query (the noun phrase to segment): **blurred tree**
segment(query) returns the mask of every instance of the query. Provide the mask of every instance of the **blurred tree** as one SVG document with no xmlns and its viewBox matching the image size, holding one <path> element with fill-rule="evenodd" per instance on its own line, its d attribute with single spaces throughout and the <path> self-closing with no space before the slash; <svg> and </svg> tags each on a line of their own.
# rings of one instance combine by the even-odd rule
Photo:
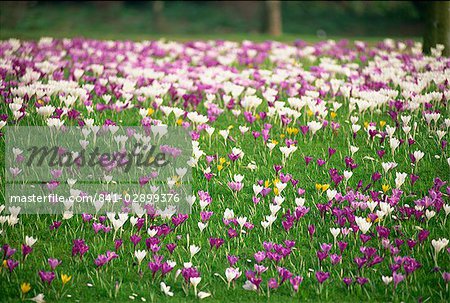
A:
<svg viewBox="0 0 450 303">
<path fill-rule="evenodd" d="M 262 1 L 222 1 L 208 2 L 219 9 L 222 15 L 232 17 L 232 25 L 236 28 L 242 27 L 244 31 L 250 32 L 252 33 L 264 31 L 263 22 L 266 18 L 264 14 L 265 14 L 265 3 Z"/>
<path fill-rule="evenodd" d="M 108 13 L 118 8 L 120 9 L 122 7 L 123 1 L 92 1 L 90 2 L 98 8 L 96 9 L 102 10 L 106 10 Z"/>
<path fill-rule="evenodd" d="M 424 53 L 430 53 L 430 48 L 435 46 L 437 44 L 443 44 L 445 47 L 444 51 L 444 55 L 450 56 L 450 1 L 431 1 L 427 3 L 425 21 L 426 25 L 424 34 L 423 49 Z"/>
<path fill-rule="evenodd" d="M 2 23 L 4 22 L 6 26 L 10 26 L 13 27 L 17 26 L 26 14 L 27 7 L 29 3 L 28 2 L 30 1 L 2 1 L 0 11 L 1 9 L 1 19 Z"/>
<path fill-rule="evenodd" d="M 268 0 L 270 1 L 266 1 L 266 8 L 267 14 L 266 12 L 267 20 L 267 32 L 271 35 L 276 36 L 280 36 L 282 33 L 282 26 L 281 5 L 281 1 L 274 1 Z"/>
<path fill-rule="evenodd" d="M 153 1 L 152 5 L 153 17 L 155 28 L 158 32 L 160 32 L 164 30 L 164 24 L 165 22 L 163 13 L 164 5 L 164 1 Z"/>
</svg>

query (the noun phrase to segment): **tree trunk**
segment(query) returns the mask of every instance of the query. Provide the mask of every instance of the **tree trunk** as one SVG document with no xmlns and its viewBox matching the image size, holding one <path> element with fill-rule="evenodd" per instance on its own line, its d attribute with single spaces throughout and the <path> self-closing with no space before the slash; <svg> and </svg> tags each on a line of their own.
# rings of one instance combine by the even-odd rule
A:
<svg viewBox="0 0 450 303">
<path fill-rule="evenodd" d="M 281 35 L 282 33 L 282 26 L 281 5 L 281 1 L 266 1 L 267 17 L 267 24 L 268 26 L 267 31 L 270 35 L 277 36 Z"/>
<path fill-rule="evenodd" d="M 163 15 L 164 1 L 153 1 L 152 9 L 153 11 L 153 16 L 155 27 L 155 29 L 159 32 L 163 31 L 164 29 L 164 17 Z"/>
<path fill-rule="evenodd" d="M 450 1 L 437 1 L 435 2 L 431 2 L 427 5 L 426 18 L 426 24 L 424 36 L 423 49 L 424 53 L 429 54 L 431 48 L 436 46 L 436 44 L 443 44 L 445 48 L 443 54 L 450 57 Z"/>
</svg>

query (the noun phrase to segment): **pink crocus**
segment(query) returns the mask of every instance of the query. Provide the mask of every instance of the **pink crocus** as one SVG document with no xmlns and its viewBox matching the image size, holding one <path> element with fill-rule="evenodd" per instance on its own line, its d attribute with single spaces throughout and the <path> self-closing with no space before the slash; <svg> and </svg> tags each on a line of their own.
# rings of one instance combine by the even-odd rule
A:
<svg viewBox="0 0 450 303">
<path fill-rule="evenodd" d="M 405 276 L 400 273 L 394 272 L 393 274 L 393 278 L 395 289 L 399 283 L 404 280 Z"/>
<path fill-rule="evenodd" d="M 276 289 L 280 286 L 279 285 L 276 279 L 274 278 L 270 278 L 268 281 L 268 287 L 271 289 Z"/>
<path fill-rule="evenodd" d="M 229 184 L 228 185 L 230 189 L 237 192 L 241 191 L 244 185 L 242 182 L 238 182 L 232 181 L 227 183 Z"/>
<path fill-rule="evenodd" d="M 48 261 L 49 264 L 52 271 L 54 271 L 57 266 L 61 264 L 61 261 L 57 259 L 53 258 L 49 258 Z"/>
</svg>

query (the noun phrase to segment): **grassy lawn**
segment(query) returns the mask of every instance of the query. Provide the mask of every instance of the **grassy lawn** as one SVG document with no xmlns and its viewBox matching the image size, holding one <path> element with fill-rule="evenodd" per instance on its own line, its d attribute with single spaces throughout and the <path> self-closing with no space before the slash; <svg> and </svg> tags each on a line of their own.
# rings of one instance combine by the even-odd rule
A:
<svg viewBox="0 0 450 303">
<path fill-rule="evenodd" d="M 217 34 L 156 34 L 152 33 L 146 34 L 139 33 L 107 32 L 102 32 L 89 30 L 85 31 L 74 31 L 72 30 L 62 31 L 58 29 L 38 30 L 34 30 L 26 31 L 10 29 L 0 29 L 0 39 L 5 40 L 11 38 L 15 38 L 29 40 L 37 40 L 43 37 L 52 37 L 58 39 L 83 37 L 91 39 L 108 40 L 129 40 L 134 41 L 153 40 L 182 41 L 180 42 L 200 40 L 216 40 L 220 37 L 221 40 L 236 41 L 241 41 L 246 40 L 258 42 L 262 42 L 271 40 L 289 43 L 300 40 L 312 43 L 318 42 L 324 40 L 315 35 L 308 35 L 284 34 L 278 37 L 274 37 L 266 34 L 247 33 L 249 34 L 221 34 L 219 37 Z M 340 40 L 345 39 L 351 41 L 365 41 L 373 44 L 382 41 L 386 37 L 372 37 L 364 36 L 358 37 L 330 36 L 328 39 Z M 421 41 L 421 37 L 416 36 L 414 37 L 404 37 L 396 39 L 403 40 L 410 39 L 416 41 Z"/>
<path fill-rule="evenodd" d="M 146 50 L 131 49 L 118 61 L 118 49 L 95 44 L 90 45 L 53 43 L 28 50 L 25 43 L 11 53 L 2 52 L 8 66 L 31 66 L 35 63 L 54 60 L 63 76 L 58 81 L 73 79 L 76 67 L 84 72 L 74 84 L 85 91 L 87 83 L 97 86 L 87 94 L 93 110 L 79 98 L 69 107 L 60 102 L 71 92 L 67 83 L 45 97 L 31 83 L 51 84 L 55 74 L 44 72 L 43 64 L 34 66 L 41 71 L 37 80 L 27 82 L 24 77 L 25 69 L 8 67 L 1 88 L 0 113 L 7 114 L 7 125 L 37 126 L 47 125 L 47 119 L 37 113 L 37 108 L 46 105 L 79 113 L 74 119 L 61 114 L 65 126 L 76 126 L 90 118 L 100 127 L 109 121 L 126 126 L 141 126 L 148 118 L 178 128 L 184 121 L 187 131 L 197 131 L 199 147 L 204 153 L 193 168 L 192 189 L 196 199 L 188 219 L 178 227 L 171 219 L 151 218 L 147 214 L 141 230 L 131 223 L 132 213 L 121 229 L 94 233 L 93 222 L 113 227 L 109 219 L 103 221 L 98 213 L 88 222 L 79 213 L 66 220 L 60 215 L 41 215 L 20 214 L 18 223 L 12 226 L 7 221 L 7 210 L 3 211 L 1 244 L 17 249 L 10 257 L 2 250 L 4 265 L 0 270 L 0 302 L 17 302 L 21 300 L 21 283 L 28 282 L 33 288 L 22 297 L 28 299 L 42 293 L 48 302 L 106 302 L 110 301 L 185 302 L 199 301 L 194 290 L 177 271 L 183 269 L 183 263 L 191 261 L 202 277 L 197 289 L 211 294 L 204 302 L 368 301 L 379 302 L 449 302 L 448 284 L 441 275 L 450 271 L 450 254 L 447 247 L 440 252 L 436 270 L 432 239 L 449 238 L 450 222 L 442 204 L 450 208 L 449 193 L 449 127 L 444 120 L 450 116 L 448 87 L 428 81 L 417 95 L 439 92 L 441 98 L 433 97 L 414 110 L 407 107 L 415 102 L 406 92 L 410 84 L 427 77 L 427 69 L 436 80 L 439 74 L 448 75 L 449 59 L 437 56 L 424 58 L 414 53 L 410 46 L 374 46 L 379 38 L 360 38 L 369 44 L 358 49 L 353 45 L 318 44 L 314 55 L 299 53 L 285 55 L 274 48 L 263 49 L 259 42 L 268 40 L 269 36 L 253 35 L 222 35 L 223 40 L 253 40 L 250 48 L 268 56 L 259 62 L 238 60 L 249 57 L 241 53 L 229 64 L 219 63 L 205 68 L 210 62 L 205 50 L 180 43 L 181 50 L 166 51 L 163 55 L 153 53 L 160 48 L 154 45 Z M 13 37 L 36 40 L 41 36 L 52 36 L 56 38 L 83 36 L 94 39 L 139 41 L 157 39 L 162 37 L 92 32 L 16 32 L 2 29 L 0 39 Z M 203 128 L 196 129 L 187 116 L 164 115 L 161 105 L 196 112 L 209 118 L 207 125 L 215 129 L 211 136 Z M 168 235 L 158 237 L 160 250 L 152 253 L 145 243 L 148 228 L 165 224 L 172 228 Z M 162 278 L 160 272 L 153 276 L 147 264 L 154 261 L 154 254 L 176 262 L 175 268 Z M 283 257 L 272 249 L 274 258 L 281 257 L 278 262 L 266 257 L 262 262 L 256 262 L 255 253 L 265 250 L 264 242 L 282 244 L 289 252 Z M 174 90 L 147 97 L 139 88 L 165 81 L 175 76 Z M 372 98 L 356 92 L 379 91 L 398 91 L 397 95 L 362 111 L 363 101 L 372 102 Z M 115 251 L 116 239 L 123 239 L 123 245 L 116 250 L 119 257 L 102 266 L 96 266 L 94 260 L 107 251 Z M 55 268 L 56 277 L 50 284 L 43 282 L 37 271 L 50 271 L 48 258 L 56 258 L 62 262 Z M 90 248 L 82 258 L 71 255 L 74 239 L 83 239 Z M 214 39 L 215 35 L 190 35 L 164 36 L 165 40 L 185 41 Z M 289 278 L 281 283 L 280 267 L 303 279 L 296 293 Z M 246 50 L 240 43 L 222 52 L 215 52 L 221 45 L 214 45 L 209 51 L 213 58 Z M 26 116 L 16 123 L 10 103 L 20 98 Z M 38 239 L 31 253 L 24 259 L 21 248 L 27 235 Z M 271 228 L 262 227 L 274 206 L 280 197 L 284 197 Z M 117 77 L 135 81 L 130 99 L 125 96 L 125 89 L 117 84 Z M 115 105 L 117 100 L 130 105 L 122 110 L 98 110 L 97 104 Z M 225 270 L 230 267 L 239 268 L 241 276 L 226 284 Z M 244 177 L 242 190 L 234 191 L 227 185 L 238 174 Z M 393 152 L 390 143 L 388 126 L 395 128 L 393 137 L 403 141 Z M 199 191 L 207 191 L 213 201 L 202 210 Z M 246 90 L 233 96 L 224 83 L 233 82 Z M 213 212 L 204 230 L 200 231 L 201 214 L 204 210 Z M 371 226 L 365 234 L 352 218 L 362 217 Z M 91 68 L 93 64 L 107 65 L 112 62 L 119 64 L 96 74 Z M 13 87 L 28 86 L 34 93 L 17 97 Z M 262 102 L 254 107 L 245 105 L 245 95 L 258 97 Z M 441 114 L 436 122 L 426 123 L 424 110 Z M 341 177 L 351 172 L 351 176 L 336 183 L 329 179 L 332 168 Z M 256 291 L 243 289 L 247 280 L 257 283 L 259 278 L 263 280 Z M 320 129 L 314 134 L 311 129 L 301 132 L 312 121 L 320 121 Z M 162 281 L 171 287 L 173 297 L 166 296 L 159 288 Z M 161 71 L 164 77 L 155 76 L 149 71 L 139 75 L 138 70 L 143 67 Z M 229 158 L 233 148 L 240 148 L 244 155 L 235 161 Z M 219 248 L 210 248 L 210 238 L 221 238 L 225 243 Z M 307 100 L 312 95 L 310 103 L 300 106 L 288 101 L 291 97 Z M 317 282 L 316 272 L 330 273 L 329 277 L 322 285 Z M 135 250 L 145 250 L 147 254 L 140 266 L 135 256 Z M 293 221 L 289 228 L 289 216 L 308 208 L 308 212 Z M 373 259 L 366 248 L 373 248 L 381 263 L 369 265 Z M 1 191 L 10 168 L 2 164 Z M 298 148 L 289 156 L 284 155 L 281 148 L 289 145 Z M 299 39 L 294 35 L 284 35 L 278 40 L 291 43 Z M 430 231 L 429 236 L 420 244 L 417 238 L 421 230 Z M 423 158 L 414 164 L 411 155 L 416 151 L 424 152 Z M 382 163 L 397 162 L 396 168 L 383 172 Z M 265 196 L 253 190 L 259 184 L 271 191 Z M 274 89 L 276 100 L 285 102 L 283 106 L 270 100 L 269 87 Z M 10 272 L 6 259 L 19 261 L 18 266 Z M 214 78 L 209 72 L 225 75 L 230 71 L 236 77 Z M 253 277 L 251 273 L 258 263 L 266 269 Z M 384 241 L 378 230 L 382 225 L 390 232 Z M 395 173 L 407 173 L 405 182 L 396 186 L 399 178 Z M 224 222 L 225 209 L 232 209 L 235 215 Z M 399 280 L 386 285 L 381 278 L 394 276 Z M 178 244 L 172 255 L 165 247 L 170 242 Z M 137 234 L 143 239 L 135 246 L 129 238 Z M 236 264 L 230 265 L 227 258 L 230 254 L 239 258 Z M 315 36 L 302 36 L 301 41 L 318 42 Z M 200 251 L 191 257 L 190 245 L 200 246 Z M 393 213 L 383 213 L 382 206 L 390 203 Z M 101 50 L 112 57 L 104 57 L 86 49 Z M 272 277 L 280 286 L 269 289 L 268 282 Z M 341 253 L 337 241 L 347 242 L 347 248 Z M 359 269 L 354 258 L 367 258 Z M 448 183 L 437 189 L 436 177 Z M 339 86 L 353 89 L 350 98 Z M 275 75 L 292 72 L 280 82 Z M 242 227 L 238 222 L 243 216 L 250 224 Z M 330 228 L 339 228 L 339 234 L 335 240 Z M 220 130 L 229 130 L 229 138 L 224 140 Z M 412 69 L 413 60 L 427 63 Z M 61 274 L 72 276 L 64 286 Z M 188 101 L 187 94 L 197 97 L 200 102 Z M 427 219 L 425 211 L 435 211 L 434 217 Z M 1 49 L 10 49 L 8 42 L 1 41 Z M 14 156 L 2 151 L 0 160 Z M 307 228 L 315 225 L 315 233 L 311 237 Z M 5 149 L 5 134 L 0 140 L 0 148 Z M 381 173 L 380 180 L 373 181 L 375 171 Z M 324 261 L 319 261 L 317 252 L 326 254 Z M 416 261 L 421 265 L 412 269 L 407 265 Z M 323 58 L 331 58 L 335 64 L 325 64 Z M 420 177 L 413 185 L 410 181 L 411 175 Z M 62 223 L 57 229 L 50 229 L 55 221 Z M 285 240 L 296 241 L 289 250 Z M 348 287 L 342 280 L 351 277 L 352 282 Z M 151 109 L 144 119 L 141 109 Z M 425 198 L 427 206 L 415 208 Z M 343 258 L 334 264 L 331 255 Z M 230 237 L 230 228 L 237 232 L 237 237 Z M 379 133 L 372 138 L 368 128 Z M 248 168 L 249 162 L 256 165 L 254 171 Z M 107 94 L 113 96 L 109 104 L 105 99 Z M 186 58 L 183 51 L 188 48 L 191 53 Z M 286 174 L 292 175 L 289 181 L 283 181 Z M 162 98 L 162 104 L 155 103 L 157 97 Z M 374 210 L 367 206 L 375 200 Z M 354 167 L 344 160 L 353 159 Z M 355 135 L 354 125 L 361 126 Z M 412 116 L 408 122 L 400 117 Z M 440 139 L 437 130 L 445 132 Z M 235 106 L 227 102 L 235 98 Z M 308 165 L 304 157 L 312 157 Z M 328 251 L 323 244 L 332 244 Z M 245 133 L 238 128 L 249 127 Z M 275 144 L 272 151 L 267 143 Z M 393 271 L 396 262 L 402 263 Z M 411 249 L 411 241 L 418 241 Z"/>
</svg>

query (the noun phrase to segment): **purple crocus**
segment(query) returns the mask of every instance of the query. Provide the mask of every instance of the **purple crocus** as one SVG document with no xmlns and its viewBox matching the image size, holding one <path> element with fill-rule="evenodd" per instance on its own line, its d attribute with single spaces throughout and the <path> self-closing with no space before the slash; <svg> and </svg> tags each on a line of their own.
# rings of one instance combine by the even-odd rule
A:
<svg viewBox="0 0 450 303">
<path fill-rule="evenodd" d="M 22 244 L 22 252 L 23 258 L 26 258 L 27 255 L 31 253 L 33 249 L 31 249 L 33 248 L 25 244 Z"/>
<path fill-rule="evenodd" d="M 315 274 L 316 278 L 320 284 L 322 284 L 330 277 L 330 273 L 329 272 L 317 271 Z"/>
<path fill-rule="evenodd" d="M 239 258 L 237 256 L 231 255 L 227 255 L 227 259 L 231 267 L 232 267 L 238 262 Z"/>
<path fill-rule="evenodd" d="M 166 246 L 166 248 L 169 252 L 171 255 L 175 249 L 177 245 L 176 243 L 168 243 Z"/>
<path fill-rule="evenodd" d="M 308 226 L 308 230 L 311 240 L 315 232 L 315 226 L 316 225 L 312 224 Z"/>
<path fill-rule="evenodd" d="M 14 260 L 15 259 L 8 259 L 7 261 L 6 259 L 6 264 L 8 268 L 10 273 L 19 265 L 19 262 Z"/>
<path fill-rule="evenodd" d="M 351 285 L 353 281 L 351 277 L 345 277 L 344 276 L 343 281 L 347 286 L 350 286 Z"/>
<path fill-rule="evenodd" d="M 135 248 L 137 244 L 141 241 L 142 237 L 138 235 L 134 234 L 135 235 L 130 236 L 130 240 L 133 244 Z"/>
<path fill-rule="evenodd" d="M 299 276 L 294 276 L 296 277 L 291 277 L 290 280 L 289 280 L 295 292 L 298 292 L 299 287 L 302 281 L 303 281 L 303 277 Z"/>
<path fill-rule="evenodd" d="M 116 251 L 122 246 L 123 242 L 123 240 L 121 239 L 116 239 L 114 242 L 115 249 Z"/>
<path fill-rule="evenodd" d="M 43 283 L 47 283 L 49 285 L 51 284 L 55 277 L 55 273 L 51 271 L 50 272 L 40 271 L 38 273 Z"/>
</svg>

